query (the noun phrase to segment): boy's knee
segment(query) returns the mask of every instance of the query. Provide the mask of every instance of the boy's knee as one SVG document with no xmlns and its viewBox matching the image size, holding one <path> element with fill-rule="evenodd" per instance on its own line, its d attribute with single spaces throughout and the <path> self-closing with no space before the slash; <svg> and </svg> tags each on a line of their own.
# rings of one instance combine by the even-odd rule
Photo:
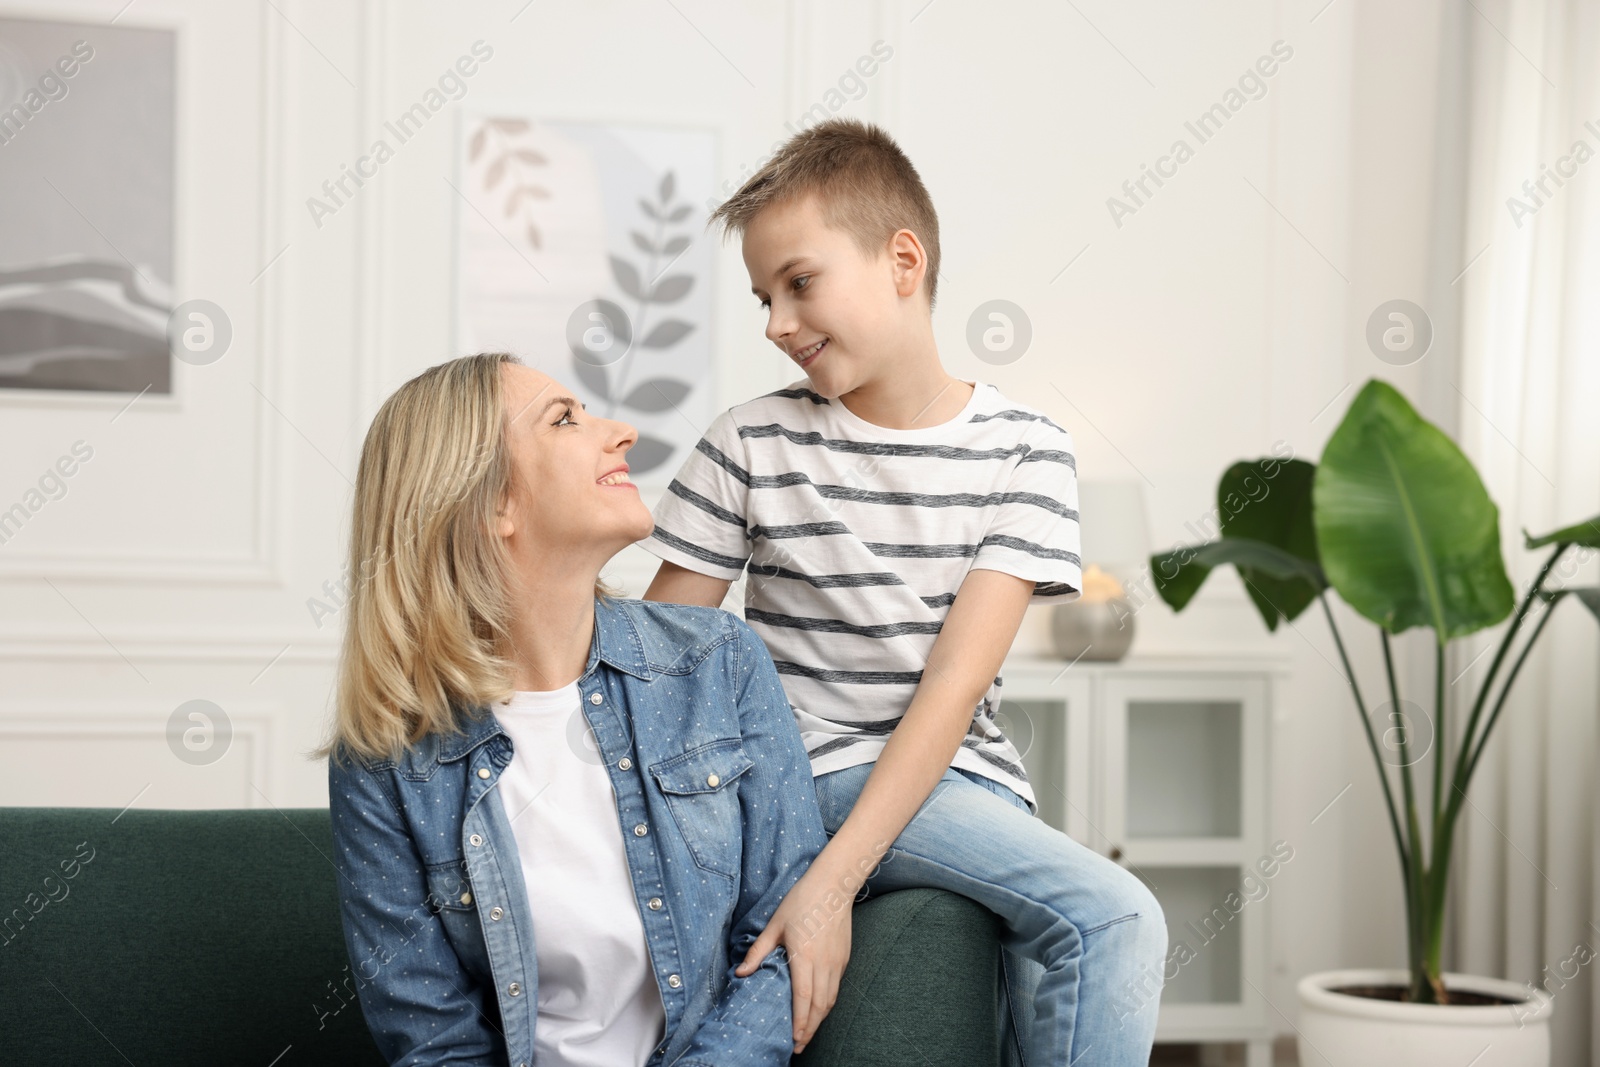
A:
<svg viewBox="0 0 1600 1067">
<path fill-rule="evenodd" d="M 1139 914 L 1164 931 L 1165 927 L 1165 920 L 1164 911 L 1158 899 L 1145 883 L 1136 879 L 1138 886 L 1136 897 Z"/>
<path fill-rule="evenodd" d="M 1145 881 L 1128 869 L 1113 863 L 1113 872 L 1106 882 L 1107 903 L 1121 909 L 1121 914 L 1136 914 L 1142 917 L 1148 916 L 1164 923 L 1164 914 L 1158 900 Z"/>
<path fill-rule="evenodd" d="M 1153 941 L 1159 941 L 1160 952 L 1164 954 L 1167 940 L 1166 922 L 1163 908 L 1151 889 L 1140 879 L 1135 876 L 1130 878 L 1132 885 L 1128 899 L 1130 910 L 1137 913 L 1141 925 L 1145 927 L 1145 937 Z"/>
<path fill-rule="evenodd" d="M 1169 945 L 1169 937 L 1164 912 L 1154 895 L 1147 893 L 1148 903 L 1146 909 L 1141 911 L 1140 921 L 1145 925 L 1144 936 L 1149 943 L 1149 953 L 1152 958 L 1165 960 Z"/>
<path fill-rule="evenodd" d="M 1114 917 L 1128 926 L 1127 934 L 1150 948 L 1148 953 L 1138 951 L 1137 955 L 1164 956 L 1168 938 L 1164 910 L 1155 895 L 1144 881 L 1119 865 L 1116 876 L 1107 880 L 1100 903 L 1101 914 Z"/>
</svg>

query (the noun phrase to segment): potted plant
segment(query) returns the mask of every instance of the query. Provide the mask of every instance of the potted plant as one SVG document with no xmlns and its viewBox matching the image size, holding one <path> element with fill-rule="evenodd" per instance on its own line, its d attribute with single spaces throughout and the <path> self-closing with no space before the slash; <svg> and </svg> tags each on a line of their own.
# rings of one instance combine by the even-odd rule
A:
<svg viewBox="0 0 1600 1067">
<path fill-rule="evenodd" d="M 1371 379 L 1354 399 L 1316 465 L 1294 458 L 1235 463 L 1219 482 L 1220 539 L 1152 555 L 1150 561 L 1158 593 L 1176 612 L 1184 609 L 1216 566 L 1233 565 L 1270 631 L 1318 602 L 1330 628 L 1375 765 L 1400 866 L 1405 911 L 1407 970 L 1336 971 L 1309 975 L 1299 983 L 1301 1062 L 1367 1067 L 1424 1063 L 1547 1065 L 1550 996 L 1508 981 L 1442 972 L 1441 955 L 1452 845 L 1471 779 L 1518 674 L 1559 601 L 1573 595 L 1600 619 L 1600 588 L 1551 588 L 1547 584 L 1571 548 L 1600 548 L 1600 516 L 1536 538 L 1524 532 L 1526 549 L 1551 548 L 1535 580 L 1520 597 L 1514 595 L 1501 554 L 1497 511 L 1474 467 L 1455 444 L 1389 385 Z M 1499 623 L 1512 616 L 1454 746 L 1446 729 L 1445 654 L 1449 642 Z M 1377 624 L 1387 679 L 1387 700 L 1374 707 L 1363 697 L 1327 598 L 1331 587 L 1359 614 Z M 1431 713 L 1403 701 L 1396 682 L 1390 636 L 1418 626 L 1430 627 L 1436 639 Z M 1511 651 L 1536 602 L 1546 607 L 1513 657 Z M 1433 748 L 1431 783 L 1412 767 Z"/>
</svg>

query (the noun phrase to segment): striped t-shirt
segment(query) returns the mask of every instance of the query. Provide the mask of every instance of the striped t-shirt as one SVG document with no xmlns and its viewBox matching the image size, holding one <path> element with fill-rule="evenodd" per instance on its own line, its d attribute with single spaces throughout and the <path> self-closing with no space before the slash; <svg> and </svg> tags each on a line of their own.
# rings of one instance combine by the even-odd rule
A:
<svg viewBox="0 0 1600 1067">
<path fill-rule="evenodd" d="M 748 564 L 745 619 L 766 643 L 786 690 L 816 775 L 874 761 L 909 705 L 949 608 L 970 568 L 1000 570 L 1037 583 L 1030 603 L 1064 603 L 1080 596 L 1078 494 L 1071 434 L 1035 409 L 1007 400 L 994 386 L 977 381 L 965 409 L 944 424 L 906 430 L 878 427 L 812 391 L 804 380 L 718 415 L 682 466 L 655 513 L 655 531 L 639 545 L 658 557 L 710 576 L 736 581 Z M 996 677 L 982 700 L 952 764 L 1004 783 L 1037 808 L 1019 754 L 995 723 L 1002 680 Z"/>
</svg>

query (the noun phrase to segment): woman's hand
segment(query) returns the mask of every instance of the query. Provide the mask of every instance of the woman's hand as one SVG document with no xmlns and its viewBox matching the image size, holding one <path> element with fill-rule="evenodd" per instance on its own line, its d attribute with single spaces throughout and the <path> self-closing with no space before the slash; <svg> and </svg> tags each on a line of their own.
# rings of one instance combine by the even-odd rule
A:
<svg viewBox="0 0 1600 1067">
<path fill-rule="evenodd" d="M 756 970 L 762 960 L 781 944 L 786 950 L 792 983 L 795 1054 L 802 1052 L 835 1003 L 839 984 L 851 950 L 851 911 L 859 884 L 853 884 L 815 863 L 791 889 L 734 973 L 743 978 Z"/>
</svg>

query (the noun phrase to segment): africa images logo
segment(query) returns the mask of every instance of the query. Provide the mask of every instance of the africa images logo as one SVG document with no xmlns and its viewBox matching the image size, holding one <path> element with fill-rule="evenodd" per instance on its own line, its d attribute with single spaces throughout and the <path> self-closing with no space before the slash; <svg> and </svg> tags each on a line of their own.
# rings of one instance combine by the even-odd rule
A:
<svg viewBox="0 0 1600 1067">
<path fill-rule="evenodd" d="M 1156 159 L 1153 168 L 1142 163 L 1140 176 L 1123 182 L 1122 190 L 1126 200 L 1113 195 L 1105 201 L 1112 221 L 1119 230 L 1126 216 L 1137 214 L 1165 183 L 1164 179 L 1175 178 L 1181 165 L 1194 158 L 1198 147 L 1213 139 L 1230 119 L 1250 102 L 1264 98 L 1268 90 L 1267 79 L 1272 77 L 1294 54 L 1292 47 L 1281 39 L 1271 44 L 1270 55 L 1263 55 L 1237 79 L 1236 85 L 1227 89 L 1220 100 L 1183 126 L 1195 139 L 1196 145 L 1181 137 L 1173 142 L 1167 153 Z"/>
</svg>

